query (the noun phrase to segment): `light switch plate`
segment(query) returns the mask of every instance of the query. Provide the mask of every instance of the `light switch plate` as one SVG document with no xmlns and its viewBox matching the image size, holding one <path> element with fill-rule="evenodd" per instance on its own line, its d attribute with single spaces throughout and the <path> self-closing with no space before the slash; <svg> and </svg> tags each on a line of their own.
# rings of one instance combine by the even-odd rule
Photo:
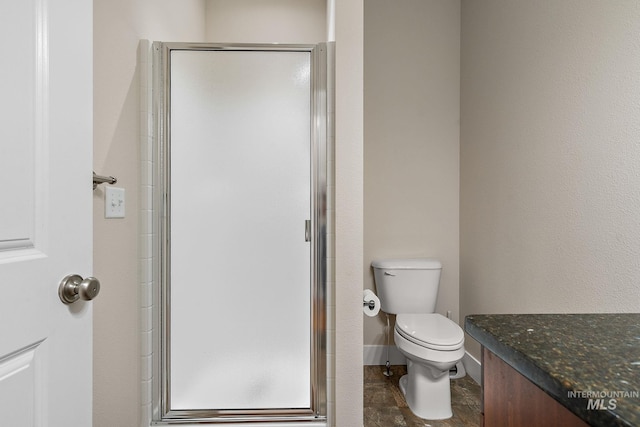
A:
<svg viewBox="0 0 640 427">
<path fill-rule="evenodd" d="M 125 189 L 123 188 L 112 187 L 108 186 L 105 190 L 105 218 L 125 218 Z"/>
</svg>

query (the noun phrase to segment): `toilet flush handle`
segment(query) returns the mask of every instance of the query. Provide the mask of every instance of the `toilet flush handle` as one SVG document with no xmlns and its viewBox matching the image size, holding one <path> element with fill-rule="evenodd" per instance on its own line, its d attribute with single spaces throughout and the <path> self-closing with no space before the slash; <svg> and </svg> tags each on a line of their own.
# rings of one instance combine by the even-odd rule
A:
<svg viewBox="0 0 640 427">
<path fill-rule="evenodd" d="M 396 275 L 387 271 L 385 271 L 384 274 L 386 276 L 390 276 L 395 277 Z"/>
</svg>

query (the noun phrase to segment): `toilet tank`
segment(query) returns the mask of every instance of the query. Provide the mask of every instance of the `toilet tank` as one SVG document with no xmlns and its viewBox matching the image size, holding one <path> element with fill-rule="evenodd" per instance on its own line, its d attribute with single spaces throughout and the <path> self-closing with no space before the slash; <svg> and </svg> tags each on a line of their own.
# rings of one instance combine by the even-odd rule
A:
<svg viewBox="0 0 640 427">
<path fill-rule="evenodd" d="M 389 314 L 412 313 L 434 313 L 435 309 L 442 266 L 439 261 L 431 258 L 422 258 L 418 259 L 388 259 L 372 261 L 377 294 L 381 303 L 381 310 Z"/>
</svg>

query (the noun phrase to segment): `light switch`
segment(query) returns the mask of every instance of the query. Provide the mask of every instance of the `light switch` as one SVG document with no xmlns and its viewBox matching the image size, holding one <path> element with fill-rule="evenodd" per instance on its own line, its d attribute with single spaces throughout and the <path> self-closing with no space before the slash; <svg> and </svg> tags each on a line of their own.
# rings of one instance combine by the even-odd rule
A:
<svg viewBox="0 0 640 427">
<path fill-rule="evenodd" d="M 107 186 L 109 187 L 105 187 L 105 218 L 125 218 L 125 188 L 119 188 L 113 187 Z"/>
</svg>

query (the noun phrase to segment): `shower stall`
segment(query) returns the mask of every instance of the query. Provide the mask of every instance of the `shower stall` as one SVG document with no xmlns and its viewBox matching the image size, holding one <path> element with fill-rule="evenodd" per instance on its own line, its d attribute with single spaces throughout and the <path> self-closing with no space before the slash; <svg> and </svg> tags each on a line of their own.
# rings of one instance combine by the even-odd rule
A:
<svg viewBox="0 0 640 427">
<path fill-rule="evenodd" d="M 327 415 L 327 334 L 326 315 L 327 293 L 327 151 L 328 121 L 327 58 L 332 45 L 269 45 L 168 43 L 155 42 L 152 47 L 153 157 L 152 167 L 153 337 L 151 418 L 156 424 L 187 423 L 283 423 L 287 425 L 324 425 Z"/>
</svg>

